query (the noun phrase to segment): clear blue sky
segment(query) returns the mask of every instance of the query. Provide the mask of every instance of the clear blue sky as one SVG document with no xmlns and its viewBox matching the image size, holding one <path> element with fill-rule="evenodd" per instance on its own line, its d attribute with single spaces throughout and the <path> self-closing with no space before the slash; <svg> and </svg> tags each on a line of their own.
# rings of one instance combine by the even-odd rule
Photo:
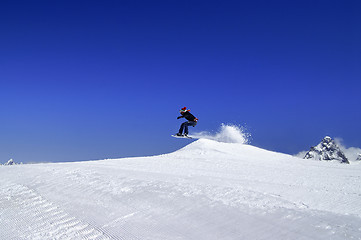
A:
<svg viewBox="0 0 361 240">
<path fill-rule="evenodd" d="M 0 2 L 0 163 L 12 158 L 24 162 L 51 161 L 69 161 L 159 154 L 174 151 L 189 142 L 169 137 L 178 130 L 181 120 L 176 119 L 180 108 L 186 106 L 200 119 L 198 126 L 190 131 L 217 131 L 221 123 L 239 124 L 247 127 L 252 136 L 252 145 L 285 153 L 296 153 L 318 143 L 326 135 L 343 138 L 346 146 L 361 147 L 361 4 L 360 0 L 294 1 L 64 1 L 12 1 Z"/>
</svg>

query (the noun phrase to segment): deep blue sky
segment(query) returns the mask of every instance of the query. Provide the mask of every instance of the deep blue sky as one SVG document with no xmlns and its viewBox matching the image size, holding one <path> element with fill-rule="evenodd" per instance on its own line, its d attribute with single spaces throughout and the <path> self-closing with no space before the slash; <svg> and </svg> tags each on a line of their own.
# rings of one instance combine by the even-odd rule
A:
<svg viewBox="0 0 361 240">
<path fill-rule="evenodd" d="M 361 147 L 361 1 L 314 1 L 84 1 L 12 1 L 0 2 L 0 163 L 12 158 L 18 162 L 67 161 L 149 155 L 171 152 L 186 144 L 186 140 L 170 138 L 170 134 L 176 133 L 182 121 L 176 119 L 180 108 L 186 106 L 200 119 L 198 126 L 190 131 L 217 131 L 222 123 L 238 124 L 247 127 L 252 136 L 252 145 L 285 153 L 296 153 L 318 143 L 326 135 L 343 138 L 346 146 Z"/>
</svg>

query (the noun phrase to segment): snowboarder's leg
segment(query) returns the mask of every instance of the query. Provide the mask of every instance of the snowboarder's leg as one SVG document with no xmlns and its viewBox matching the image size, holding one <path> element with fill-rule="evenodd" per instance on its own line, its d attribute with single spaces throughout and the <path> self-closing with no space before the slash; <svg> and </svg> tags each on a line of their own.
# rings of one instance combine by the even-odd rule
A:
<svg viewBox="0 0 361 240">
<path fill-rule="evenodd" d="M 189 121 L 182 123 L 180 129 L 179 128 L 179 133 L 176 135 L 182 135 L 184 129 L 184 134 L 187 135 L 188 135 L 188 126 L 194 126 L 192 127 L 196 126 L 197 122 L 192 121 Z"/>
<path fill-rule="evenodd" d="M 178 134 L 179 133 L 181 136 L 183 132 L 183 130 L 185 127 L 187 122 L 185 122 L 181 124 Z"/>
<path fill-rule="evenodd" d="M 184 125 L 184 134 L 187 135 L 188 135 L 188 128 L 189 122 L 185 122 Z"/>
<path fill-rule="evenodd" d="M 192 126 L 195 127 L 197 123 L 198 122 L 191 121 L 187 121 L 189 122 L 186 122 L 184 127 L 185 129 L 184 133 L 187 137 L 188 133 L 188 126 Z"/>
</svg>

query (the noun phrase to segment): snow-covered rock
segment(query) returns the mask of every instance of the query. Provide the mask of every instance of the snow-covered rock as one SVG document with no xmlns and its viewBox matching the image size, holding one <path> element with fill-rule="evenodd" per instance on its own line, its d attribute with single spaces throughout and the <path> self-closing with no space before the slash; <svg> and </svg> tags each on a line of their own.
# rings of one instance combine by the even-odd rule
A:
<svg viewBox="0 0 361 240">
<path fill-rule="evenodd" d="M 357 161 L 361 161 L 361 154 L 359 154 L 356 160 Z"/>
<path fill-rule="evenodd" d="M 7 163 L 3 164 L 6 165 L 15 165 L 15 161 L 14 163 L 13 159 L 9 159 Z"/>
<path fill-rule="evenodd" d="M 311 148 L 306 154 L 304 158 L 305 159 L 324 160 L 329 161 L 334 160 L 338 161 L 342 163 L 349 163 L 348 159 L 347 158 L 340 148 L 331 137 L 327 136 L 316 146 L 312 147 Z"/>
</svg>

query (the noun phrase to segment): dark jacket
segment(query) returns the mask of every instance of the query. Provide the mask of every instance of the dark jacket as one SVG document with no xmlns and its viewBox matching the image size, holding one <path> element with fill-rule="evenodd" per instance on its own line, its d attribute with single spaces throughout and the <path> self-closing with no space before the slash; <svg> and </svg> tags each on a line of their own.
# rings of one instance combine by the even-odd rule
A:
<svg viewBox="0 0 361 240">
<path fill-rule="evenodd" d="M 188 121 L 192 121 L 196 122 L 198 119 L 194 116 L 188 111 L 180 114 L 183 116 L 179 116 L 178 119 L 180 118 L 184 118 L 188 120 Z"/>
</svg>

